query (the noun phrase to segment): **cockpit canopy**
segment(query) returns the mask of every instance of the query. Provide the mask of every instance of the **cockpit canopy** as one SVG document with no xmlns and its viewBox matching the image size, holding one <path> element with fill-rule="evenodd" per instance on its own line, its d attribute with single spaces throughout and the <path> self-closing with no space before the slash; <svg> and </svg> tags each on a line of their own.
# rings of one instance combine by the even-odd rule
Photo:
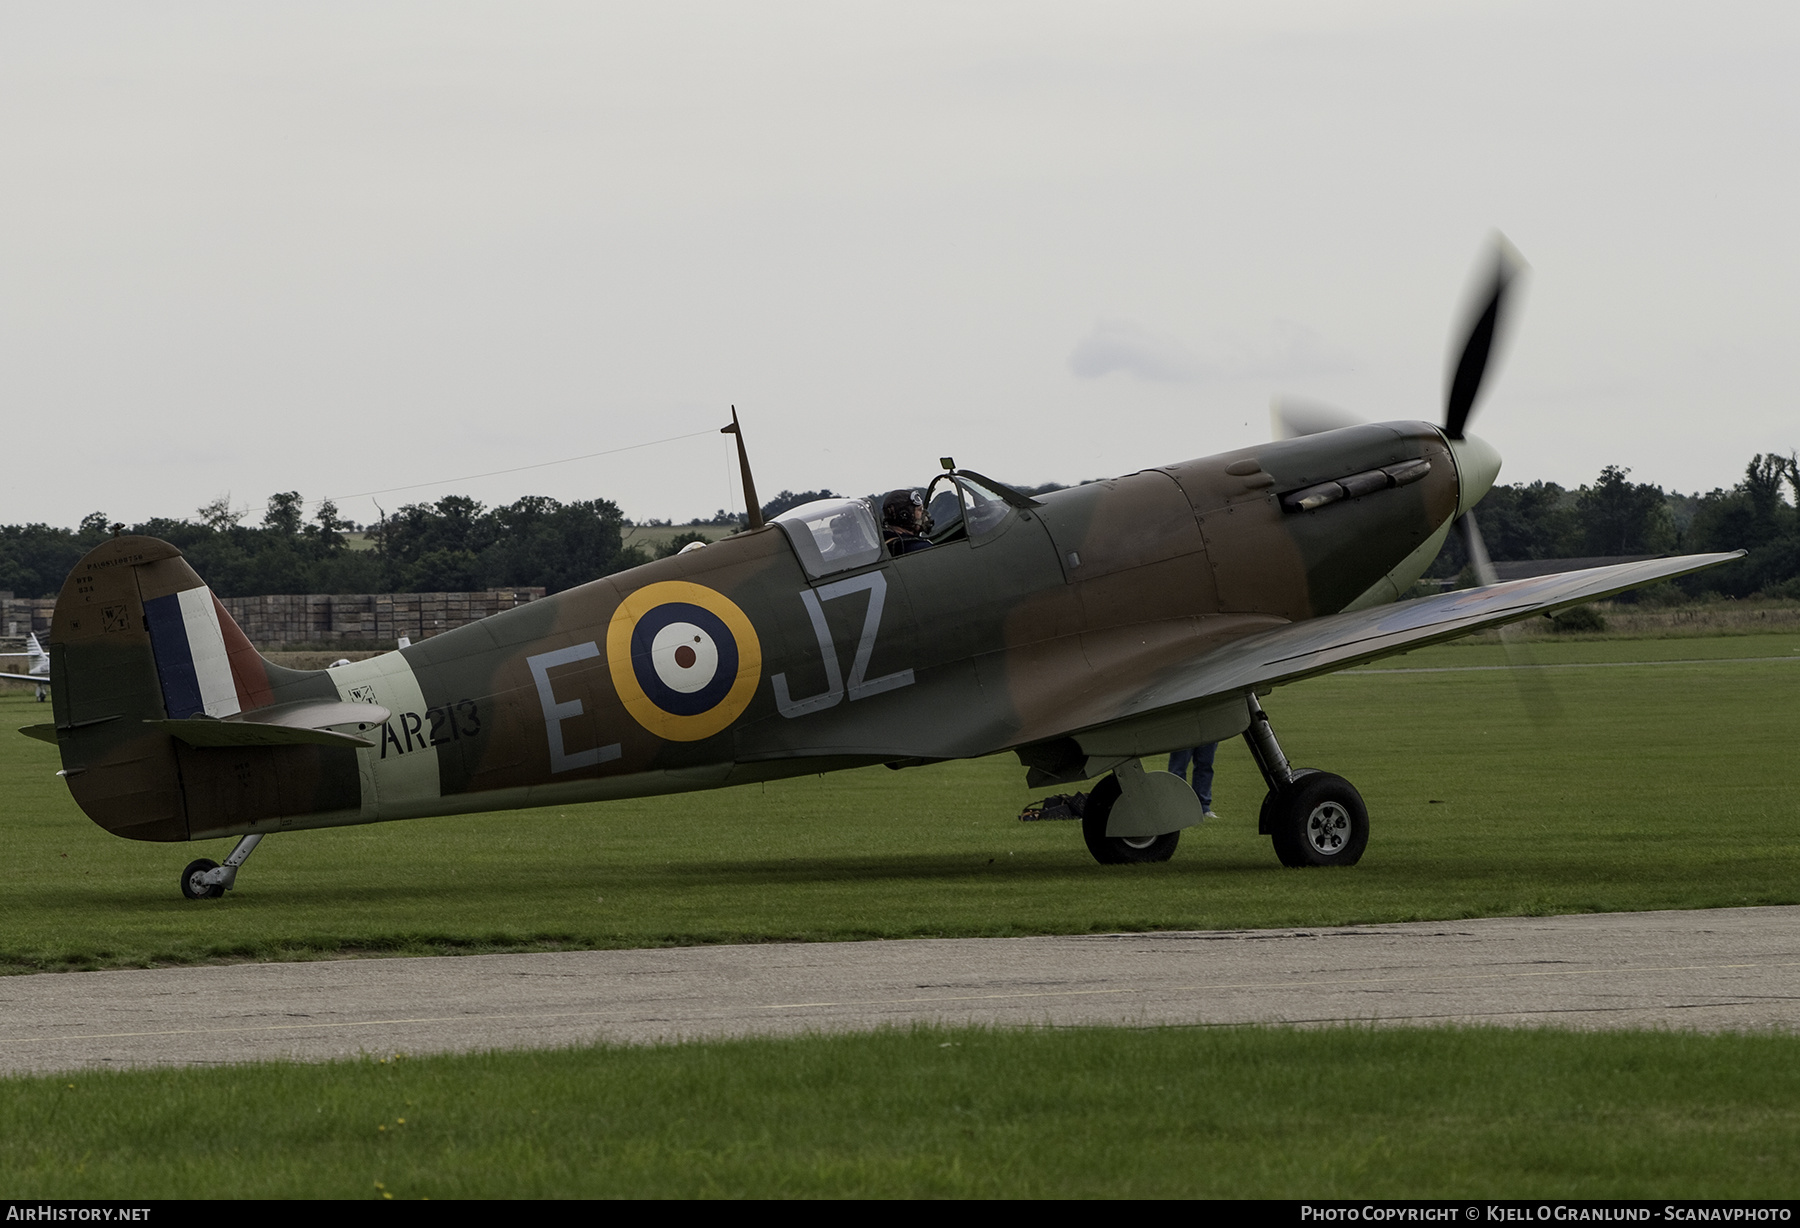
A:
<svg viewBox="0 0 1800 1228">
<path fill-rule="evenodd" d="M 832 498 L 809 502 L 781 513 L 772 519 L 787 536 L 810 580 L 878 562 L 887 555 L 883 534 L 868 503 L 856 498 Z M 1007 523 L 1015 508 L 1033 506 L 1030 498 L 964 469 L 938 475 L 923 495 L 932 524 L 926 541 L 939 546 L 963 540 L 979 543 Z"/>
<path fill-rule="evenodd" d="M 788 510 L 775 517 L 775 522 L 788 537 L 809 578 L 813 579 L 878 561 L 883 555 L 882 538 L 872 513 L 862 499 L 834 498 L 813 501 Z"/>
</svg>

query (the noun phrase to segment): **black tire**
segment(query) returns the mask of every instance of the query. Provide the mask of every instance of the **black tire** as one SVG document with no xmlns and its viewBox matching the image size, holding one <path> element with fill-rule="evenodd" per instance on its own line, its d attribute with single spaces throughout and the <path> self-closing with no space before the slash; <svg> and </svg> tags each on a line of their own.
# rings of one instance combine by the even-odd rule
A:
<svg viewBox="0 0 1800 1228">
<path fill-rule="evenodd" d="M 1258 835 L 1268 835 L 1272 833 L 1272 814 L 1276 812 L 1274 803 L 1279 794 L 1276 790 L 1266 793 L 1260 808 L 1259 814 Z M 1291 769 L 1290 789 L 1296 787 L 1302 778 L 1320 775 L 1319 769 L 1303 768 Z"/>
<path fill-rule="evenodd" d="M 187 899 L 212 899 L 221 898 L 224 894 L 223 884 L 203 885 L 196 882 L 197 876 L 211 870 L 218 868 L 218 863 L 204 858 L 193 861 L 183 870 L 180 881 L 182 893 Z"/>
<path fill-rule="evenodd" d="M 1173 856 L 1179 842 L 1180 831 L 1153 837 L 1109 837 L 1105 833 L 1111 809 L 1121 794 L 1121 787 L 1115 775 L 1107 775 L 1088 796 L 1082 820 L 1083 837 L 1091 854 L 1100 864 L 1129 864 L 1167 861 Z"/>
<path fill-rule="evenodd" d="M 1331 773 L 1313 772 L 1264 799 L 1264 820 L 1279 861 L 1290 867 L 1355 866 L 1365 849 L 1370 831 L 1366 807 L 1357 790 L 1346 780 Z"/>
</svg>

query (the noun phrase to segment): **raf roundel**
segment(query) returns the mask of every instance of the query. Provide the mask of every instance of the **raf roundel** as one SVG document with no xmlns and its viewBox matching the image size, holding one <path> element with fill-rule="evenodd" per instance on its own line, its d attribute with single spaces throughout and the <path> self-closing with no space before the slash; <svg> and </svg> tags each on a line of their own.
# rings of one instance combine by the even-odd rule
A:
<svg viewBox="0 0 1800 1228">
<path fill-rule="evenodd" d="M 762 664 L 759 640 L 749 620 L 733 602 L 713 590 L 689 582 L 671 581 L 649 585 L 628 595 L 615 612 L 607 630 L 607 657 L 614 686 L 631 716 L 654 735 L 673 741 L 697 741 L 722 731 L 744 711 L 759 685 Z"/>
</svg>

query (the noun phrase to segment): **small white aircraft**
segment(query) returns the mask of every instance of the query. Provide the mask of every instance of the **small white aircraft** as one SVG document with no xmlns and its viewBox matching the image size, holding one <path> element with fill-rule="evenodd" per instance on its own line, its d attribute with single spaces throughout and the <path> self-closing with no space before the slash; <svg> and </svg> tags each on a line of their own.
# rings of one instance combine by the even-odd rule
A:
<svg viewBox="0 0 1800 1228">
<path fill-rule="evenodd" d="M 37 684 L 36 701 L 43 702 L 48 698 L 50 681 L 50 658 L 37 639 L 35 633 L 29 633 L 27 639 L 26 653 L 28 660 L 28 674 L 0 673 L 0 679 L 30 682 Z"/>
</svg>

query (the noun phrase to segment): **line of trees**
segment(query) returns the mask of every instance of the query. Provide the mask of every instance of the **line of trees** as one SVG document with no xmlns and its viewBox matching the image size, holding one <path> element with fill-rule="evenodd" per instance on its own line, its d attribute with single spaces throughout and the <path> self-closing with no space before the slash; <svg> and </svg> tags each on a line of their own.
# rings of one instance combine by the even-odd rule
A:
<svg viewBox="0 0 1800 1228">
<path fill-rule="evenodd" d="M 54 595 L 80 556 L 118 530 L 161 537 L 178 546 L 221 596 L 297 593 L 468 591 L 538 585 L 555 592 L 650 560 L 650 552 L 623 544 L 624 519 L 615 503 L 601 498 L 567 503 L 534 495 L 492 509 L 462 495 L 407 505 L 367 528 L 366 540 L 354 542 L 346 535 L 357 528 L 327 499 L 309 517 L 299 492 L 272 495 L 259 526 L 243 524 L 247 512 L 221 498 L 197 510 L 194 519 L 155 519 L 126 527 L 95 511 L 72 530 L 37 524 L 0 526 L 0 588 L 24 596 Z M 1477 515 L 1490 556 L 1505 561 L 1747 549 L 1748 558 L 1677 581 L 1684 595 L 1800 597 L 1800 460 L 1759 453 L 1734 487 L 1688 496 L 1629 480 L 1630 469 L 1608 465 L 1593 484 L 1570 490 L 1546 481 L 1495 487 L 1482 502 Z M 1459 536 L 1452 534 L 1428 575 L 1453 578 L 1466 567 Z M 783 490 L 761 508 L 765 518 L 833 492 Z M 735 532 L 744 517 L 721 510 L 712 520 L 692 520 L 688 525 Z M 689 529 L 661 545 L 659 557 L 710 535 Z"/>
<path fill-rule="evenodd" d="M 346 534 L 354 528 L 328 499 L 309 517 L 298 491 L 272 496 L 259 526 L 241 524 L 246 514 L 222 499 L 199 509 L 194 520 L 158 518 L 132 525 L 113 525 L 104 513 L 89 514 L 74 531 L 41 524 L 0 526 L 0 588 L 25 596 L 54 595 L 78 559 L 117 530 L 163 538 L 180 548 L 193 566 L 221 596 L 310 593 L 470 591 L 538 585 L 555 592 L 650 560 L 646 551 L 622 545 L 623 517 L 615 503 L 601 499 L 564 503 L 541 495 L 492 508 L 460 496 L 407 506 L 367 527 L 366 541 L 353 543 Z"/>
<path fill-rule="evenodd" d="M 1800 464 L 1793 455 L 1758 454 L 1746 467 L 1744 479 L 1728 490 L 1719 488 L 1704 494 L 1667 493 L 1660 486 L 1630 482 L 1630 469 L 1607 465 L 1595 483 L 1570 490 L 1546 481 L 1494 487 L 1476 511 L 1484 542 L 1495 562 L 1747 549 L 1747 558 L 1676 581 L 1679 591 L 1689 596 L 1721 595 L 1739 598 L 1757 595 L 1800 599 Z M 1456 577 L 1467 564 L 1458 535 L 1452 535 L 1428 575 Z"/>
</svg>

